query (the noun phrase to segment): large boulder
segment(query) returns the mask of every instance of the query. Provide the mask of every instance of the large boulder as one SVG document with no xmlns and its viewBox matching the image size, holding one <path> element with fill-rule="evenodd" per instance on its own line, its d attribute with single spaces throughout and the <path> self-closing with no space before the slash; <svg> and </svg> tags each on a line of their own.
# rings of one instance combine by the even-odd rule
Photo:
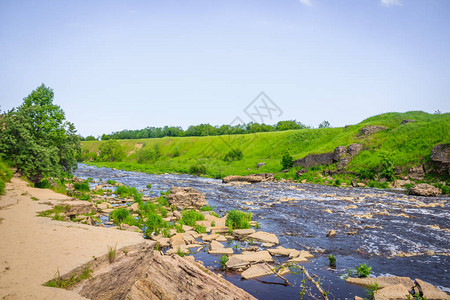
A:
<svg viewBox="0 0 450 300">
<path fill-rule="evenodd" d="M 414 195 L 431 197 L 429 196 L 437 196 L 441 194 L 441 190 L 440 189 L 428 184 L 424 183 L 420 184 L 418 184 L 414 186 L 409 190 L 409 194 Z"/>
<path fill-rule="evenodd" d="M 208 205 L 205 199 L 205 196 L 197 190 L 193 188 L 189 187 L 171 187 L 168 201 L 171 206 L 173 205 L 180 209 L 184 209 L 188 208 L 199 209 L 203 206 Z"/>
<path fill-rule="evenodd" d="M 236 182 L 242 182 L 255 183 L 262 182 L 271 181 L 274 179 L 274 175 L 271 173 L 263 173 L 259 174 L 255 174 L 244 176 L 238 176 L 232 175 L 224 177 L 222 181 L 223 183 Z"/>
<path fill-rule="evenodd" d="M 433 147 L 431 154 L 431 162 L 433 163 L 435 172 L 441 175 L 450 175 L 450 144 L 448 143 L 446 144 L 439 144 Z"/>
<path fill-rule="evenodd" d="M 351 156 L 353 157 L 360 153 L 363 147 L 361 144 L 354 143 L 354 144 L 349 145 L 347 148 L 347 153 Z"/>
<path fill-rule="evenodd" d="M 449 300 L 450 296 L 436 287 L 424 281 L 419 279 L 415 279 L 415 285 L 414 290 L 417 294 L 421 294 L 425 298 L 429 300 Z"/>
</svg>

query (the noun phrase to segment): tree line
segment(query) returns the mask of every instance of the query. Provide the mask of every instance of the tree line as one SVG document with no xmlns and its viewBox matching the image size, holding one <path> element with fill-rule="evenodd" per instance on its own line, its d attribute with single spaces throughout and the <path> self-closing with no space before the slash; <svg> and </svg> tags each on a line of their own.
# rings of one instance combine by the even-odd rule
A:
<svg viewBox="0 0 450 300">
<path fill-rule="evenodd" d="M 213 126 L 209 124 L 202 124 L 189 126 L 187 130 L 183 130 L 180 126 L 148 127 L 143 129 L 135 130 L 124 130 L 102 135 L 100 140 L 121 139 L 140 139 L 170 137 L 206 136 L 232 135 L 237 134 L 246 134 L 262 132 L 284 131 L 298 129 L 306 129 L 311 127 L 303 124 L 295 120 L 287 120 L 285 121 L 280 121 L 274 125 L 262 124 L 252 122 L 245 124 Z M 324 121 L 317 127 L 322 128 L 329 128 L 330 126 L 329 121 Z M 88 136 L 83 140 L 98 140 L 93 136 Z"/>
</svg>

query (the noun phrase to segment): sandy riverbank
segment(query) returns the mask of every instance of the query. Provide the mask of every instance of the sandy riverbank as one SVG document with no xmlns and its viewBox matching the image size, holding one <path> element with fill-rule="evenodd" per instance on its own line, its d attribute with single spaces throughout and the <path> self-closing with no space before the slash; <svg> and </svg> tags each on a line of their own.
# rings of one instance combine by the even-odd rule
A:
<svg viewBox="0 0 450 300">
<path fill-rule="evenodd" d="M 142 243 L 142 238 L 140 234 L 131 232 L 114 230 L 68 222 L 55 221 L 49 218 L 37 217 L 37 212 L 49 209 L 50 206 L 43 203 L 53 202 L 70 201 L 71 198 L 46 189 L 38 189 L 29 187 L 27 183 L 19 178 L 15 177 L 6 186 L 6 194 L 0 197 L 0 299 L 86 299 L 71 291 L 42 286 L 43 283 L 53 278 L 57 271 L 64 274 L 85 263 L 89 262 L 94 256 L 98 257 L 107 253 L 107 246 L 117 244 L 117 248 Z M 34 202 L 31 197 L 35 197 L 39 200 Z"/>
</svg>

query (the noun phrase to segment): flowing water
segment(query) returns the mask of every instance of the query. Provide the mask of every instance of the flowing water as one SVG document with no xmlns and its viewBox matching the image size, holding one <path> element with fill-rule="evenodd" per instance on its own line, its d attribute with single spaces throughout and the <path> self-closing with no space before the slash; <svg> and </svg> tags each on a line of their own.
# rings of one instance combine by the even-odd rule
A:
<svg viewBox="0 0 450 300">
<path fill-rule="evenodd" d="M 450 293 L 450 276 L 448 270 L 450 266 L 450 214 L 448 197 L 429 198 L 405 195 L 400 191 L 389 191 L 366 188 L 343 188 L 306 184 L 281 183 L 275 182 L 252 184 L 223 184 L 220 180 L 204 178 L 188 175 L 157 175 L 94 167 L 81 164 L 75 175 L 84 178 L 92 177 L 96 180 L 114 180 L 144 190 L 144 194 L 158 196 L 160 191 L 164 191 L 173 186 L 190 186 L 205 194 L 207 202 L 221 215 L 232 209 L 247 210 L 253 212 L 253 219 L 259 222 L 261 230 L 274 233 L 279 237 L 280 245 L 286 248 L 305 249 L 310 251 L 317 257 L 310 262 L 303 264 L 310 272 L 319 276 L 324 289 L 331 291 L 330 299 L 350 299 L 355 295 L 364 296 L 364 288 L 346 284 L 342 277 L 346 270 L 364 262 L 371 266 L 375 276 L 386 275 L 406 276 L 425 280 L 439 287 L 445 291 Z M 282 285 L 283 281 L 273 276 L 267 276 L 259 279 L 243 280 L 237 273 L 221 272 L 225 278 L 260 299 L 296 299 L 300 297 L 302 275 L 289 274 L 284 276 L 293 284 L 289 287 Z M 219 257 L 200 252 L 194 255 L 208 266 L 218 266 Z M 333 254 L 337 259 L 337 269 L 328 268 L 328 254 Z M 326 237 L 327 232 L 332 229 L 338 234 L 333 238 Z M 153 187 L 149 190 L 145 190 L 148 183 Z"/>
</svg>

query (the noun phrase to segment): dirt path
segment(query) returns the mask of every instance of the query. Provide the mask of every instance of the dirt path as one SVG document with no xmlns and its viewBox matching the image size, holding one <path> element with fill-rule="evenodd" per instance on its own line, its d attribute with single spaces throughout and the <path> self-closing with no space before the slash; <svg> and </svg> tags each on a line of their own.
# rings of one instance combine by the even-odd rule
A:
<svg viewBox="0 0 450 300">
<path fill-rule="evenodd" d="M 49 218 L 37 217 L 37 212 L 50 208 L 43 202 L 64 201 L 70 201 L 68 197 L 49 190 L 32 188 L 24 181 L 14 176 L 6 188 L 6 194 L 0 197 L 0 299 L 85 299 L 79 295 L 73 292 L 55 288 L 43 287 L 43 283 L 53 278 L 58 269 L 62 275 L 91 260 L 93 256 L 98 257 L 107 253 L 107 246 L 117 244 L 117 248 L 135 244 L 142 243 L 143 239 L 140 234 L 136 233 L 91 226 L 76 223 L 56 221 Z M 40 201 L 35 201 L 30 197 L 36 197 Z"/>
</svg>

